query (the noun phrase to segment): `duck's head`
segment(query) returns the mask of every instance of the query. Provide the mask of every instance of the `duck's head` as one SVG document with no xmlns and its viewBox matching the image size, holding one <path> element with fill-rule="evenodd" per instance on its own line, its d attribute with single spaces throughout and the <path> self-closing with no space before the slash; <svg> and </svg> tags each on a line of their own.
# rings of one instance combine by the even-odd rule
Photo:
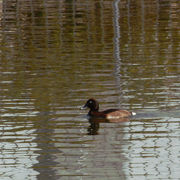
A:
<svg viewBox="0 0 180 180">
<path fill-rule="evenodd" d="M 99 104 L 95 99 L 91 98 L 91 100 L 90 98 L 82 108 L 83 109 L 89 108 L 91 111 L 98 111 L 99 109 Z"/>
</svg>

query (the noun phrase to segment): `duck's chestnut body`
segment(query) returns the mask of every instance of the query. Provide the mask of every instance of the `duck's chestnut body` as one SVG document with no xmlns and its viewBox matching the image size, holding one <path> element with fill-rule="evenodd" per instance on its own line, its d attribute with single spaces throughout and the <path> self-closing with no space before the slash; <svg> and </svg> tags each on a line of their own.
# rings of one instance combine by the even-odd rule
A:
<svg viewBox="0 0 180 180">
<path fill-rule="evenodd" d="M 92 98 L 88 100 L 84 106 L 83 109 L 88 108 L 90 109 L 89 113 L 87 114 L 92 117 L 97 117 L 109 119 L 115 119 L 128 117 L 136 114 L 137 113 L 126 111 L 128 110 L 114 109 L 109 109 L 104 111 L 100 111 L 99 113 L 99 103 L 94 99 Z"/>
</svg>

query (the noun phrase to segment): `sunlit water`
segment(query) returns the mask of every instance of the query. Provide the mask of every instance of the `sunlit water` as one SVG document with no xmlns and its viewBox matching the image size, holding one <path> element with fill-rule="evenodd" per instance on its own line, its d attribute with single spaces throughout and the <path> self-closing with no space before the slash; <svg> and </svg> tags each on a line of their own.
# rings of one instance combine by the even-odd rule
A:
<svg viewBox="0 0 180 180">
<path fill-rule="evenodd" d="M 1 17 L 0 36 L 1 43 L 0 52 L 0 153 L 0 180 L 15 179 L 19 180 L 32 179 L 54 180 L 61 179 L 96 179 L 101 180 L 122 179 L 180 179 L 180 74 L 179 15 L 178 11 L 179 5 L 178 1 L 116 1 L 96 1 L 92 2 L 70 1 L 12 1 L 0 1 L 0 13 Z M 79 110 L 89 97 L 95 97 L 100 103 L 100 109 L 115 108 L 125 108 L 138 114 L 127 121 L 118 123 L 90 123 L 86 115 L 87 111 Z"/>
</svg>

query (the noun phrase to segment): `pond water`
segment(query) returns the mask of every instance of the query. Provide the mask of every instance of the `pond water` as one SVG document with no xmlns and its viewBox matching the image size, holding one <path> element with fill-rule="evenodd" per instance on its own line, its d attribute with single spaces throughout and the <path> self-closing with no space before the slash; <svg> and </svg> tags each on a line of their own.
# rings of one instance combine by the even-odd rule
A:
<svg viewBox="0 0 180 180">
<path fill-rule="evenodd" d="M 23 180 L 28 179 L 32 180 L 83 179 L 113 180 L 118 179 L 137 180 L 142 179 L 180 179 L 180 57 L 179 0 L 170 1 L 146 0 L 136 1 L 126 0 L 106 1 L 108 0 L 84 1 L 80 0 L 62 1 L 54 0 L 48 1 L 38 0 L 34 1 L 0 0 L 0 39 L 1 43 L 0 54 L 0 180 Z M 137 113 L 137 115 L 125 122 L 113 123 L 90 123 L 86 115 L 87 111 L 79 110 L 89 97 L 95 97 L 100 103 L 100 109 L 115 108 L 123 108 Z"/>
</svg>

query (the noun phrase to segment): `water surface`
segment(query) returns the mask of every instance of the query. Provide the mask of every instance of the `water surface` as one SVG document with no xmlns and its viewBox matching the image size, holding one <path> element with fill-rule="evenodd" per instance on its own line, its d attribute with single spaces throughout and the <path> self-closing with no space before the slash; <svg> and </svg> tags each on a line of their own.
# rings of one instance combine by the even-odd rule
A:
<svg viewBox="0 0 180 180">
<path fill-rule="evenodd" d="M 178 0 L 170 1 L 158 1 L 154 0 L 140 1 L 92 1 L 88 2 L 80 1 L 59 1 L 55 0 L 49 1 L 13 1 L 0 1 L 0 39 L 1 43 L 0 52 L 0 145 L 1 152 L 0 157 L 0 179 L 32 179 L 54 180 L 61 179 L 96 179 L 100 180 L 111 179 L 180 179 L 180 174 L 180 129 L 180 75 L 179 12 L 179 5 Z M 124 122 L 116 123 L 90 123 L 87 118 L 87 112 L 79 109 L 90 97 L 96 98 L 100 103 L 100 109 L 113 108 L 123 108 L 138 113 L 135 117 Z"/>
</svg>

